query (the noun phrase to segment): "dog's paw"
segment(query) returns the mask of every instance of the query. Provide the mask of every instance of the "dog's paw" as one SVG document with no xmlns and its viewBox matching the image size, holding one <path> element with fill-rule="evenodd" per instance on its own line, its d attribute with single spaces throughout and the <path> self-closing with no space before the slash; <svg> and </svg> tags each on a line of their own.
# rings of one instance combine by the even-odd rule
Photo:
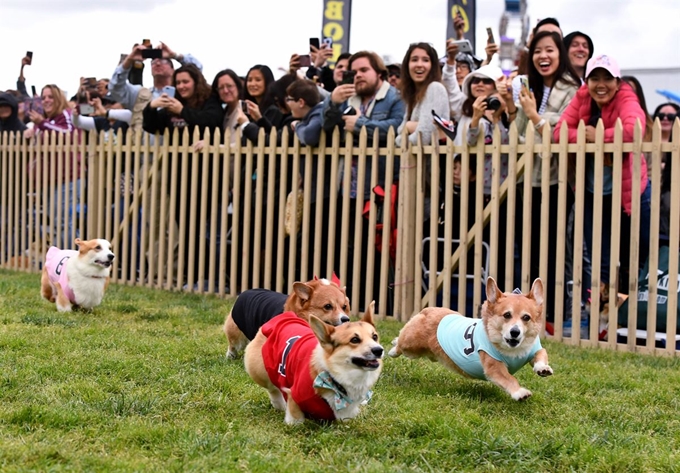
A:
<svg viewBox="0 0 680 473">
<path fill-rule="evenodd" d="M 398 353 L 397 348 L 396 346 L 395 346 L 391 348 L 388 353 L 388 356 L 392 357 L 396 357 L 400 356 L 400 353 Z"/>
<path fill-rule="evenodd" d="M 532 392 L 525 388 L 519 388 L 518 390 L 511 394 L 512 398 L 517 401 L 520 401 L 525 400 L 532 396 Z"/>
<path fill-rule="evenodd" d="M 398 342 L 398 337 L 396 337 L 391 341 L 391 345 L 393 346 L 396 346 Z"/>
<path fill-rule="evenodd" d="M 238 359 L 239 356 L 237 351 L 236 350 L 232 350 L 231 346 L 227 351 L 226 354 L 226 358 L 229 360 L 234 360 Z"/>
<path fill-rule="evenodd" d="M 533 368 L 533 369 L 536 374 L 542 377 L 545 377 L 553 375 L 553 371 L 551 367 L 550 366 L 546 364 L 541 362 L 536 362 Z"/>
<path fill-rule="evenodd" d="M 300 425 L 304 423 L 304 417 L 301 418 L 297 418 L 289 414 L 289 412 L 286 412 L 285 418 L 284 420 L 287 425 L 295 426 L 296 425 Z"/>
<path fill-rule="evenodd" d="M 57 310 L 60 312 L 70 312 L 72 311 L 72 307 L 70 304 L 66 305 L 61 305 L 57 304 Z"/>
</svg>

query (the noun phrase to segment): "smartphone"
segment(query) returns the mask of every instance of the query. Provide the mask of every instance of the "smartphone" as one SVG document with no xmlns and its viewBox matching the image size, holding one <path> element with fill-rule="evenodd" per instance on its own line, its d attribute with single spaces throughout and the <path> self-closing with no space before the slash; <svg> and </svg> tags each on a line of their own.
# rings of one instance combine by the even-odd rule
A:
<svg viewBox="0 0 680 473">
<path fill-rule="evenodd" d="M 486 29 L 488 38 L 487 39 L 487 43 L 495 43 L 494 37 L 493 35 L 492 28 L 488 27 Z"/>
<path fill-rule="evenodd" d="M 333 38 L 331 37 L 324 37 L 321 43 L 327 46 L 327 48 L 332 49 L 333 43 Z"/>
<path fill-rule="evenodd" d="M 33 52 L 31 51 L 27 51 L 25 56 L 29 58 L 28 65 L 31 65 L 32 63 Z"/>
<path fill-rule="evenodd" d="M 32 97 L 37 97 L 37 93 L 36 88 L 33 84 L 31 87 L 32 95 Z"/>
<path fill-rule="evenodd" d="M 158 59 L 162 58 L 162 49 L 145 49 L 141 51 L 142 58 L 147 59 Z"/>
<path fill-rule="evenodd" d="M 527 90 L 529 90 L 529 84 L 528 77 L 526 76 L 520 76 L 520 78 L 521 86 Z"/>
<path fill-rule="evenodd" d="M 97 79 L 94 77 L 90 77 L 86 79 L 86 84 L 87 82 L 88 87 L 96 87 L 97 85 Z"/>
<path fill-rule="evenodd" d="M 472 54 L 473 54 L 473 50 L 470 41 L 466 39 L 462 39 L 464 40 L 460 40 L 452 41 L 452 43 L 458 45 L 458 51 L 463 53 Z"/>
<path fill-rule="evenodd" d="M 347 71 L 343 71 L 343 77 L 342 75 L 341 85 L 350 84 L 354 84 L 354 78 L 356 74 L 356 71 L 352 70 L 345 70 Z"/>
<path fill-rule="evenodd" d="M 317 51 L 320 47 L 320 45 L 319 38 L 309 38 L 310 49 L 310 53 L 312 51 L 311 47 L 313 47 L 317 49 Z"/>
<path fill-rule="evenodd" d="M 241 100 L 241 108 L 243 112 L 243 113 L 248 114 L 248 108 L 247 104 L 245 100 Z"/>
<path fill-rule="evenodd" d="M 44 115 L 44 111 L 42 102 L 42 98 L 38 97 L 31 99 L 30 109 L 42 115 Z"/>
<path fill-rule="evenodd" d="M 123 53 L 121 53 L 120 56 L 119 64 L 122 64 L 126 59 L 128 55 L 129 54 Z"/>
<path fill-rule="evenodd" d="M 308 53 L 304 55 L 299 55 L 299 63 L 300 67 L 310 67 L 311 65 L 311 57 Z"/>
<path fill-rule="evenodd" d="M 95 111 L 94 107 L 91 105 L 84 103 L 80 103 L 82 104 L 78 104 L 78 108 L 79 114 L 84 116 L 88 116 L 94 113 Z"/>
<path fill-rule="evenodd" d="M 356 115 L 356 110 L 353 106 L 349 106 L 343 111 L 343 115 Z"/>
<path fill-rule="evenodd" d="M 162 94 L 163 93 L 170 97 L 175 97 L 175 91 L 176 91 L 175 87 L 171 86 L 164 86 L 162 90 Z"/>
</svg>

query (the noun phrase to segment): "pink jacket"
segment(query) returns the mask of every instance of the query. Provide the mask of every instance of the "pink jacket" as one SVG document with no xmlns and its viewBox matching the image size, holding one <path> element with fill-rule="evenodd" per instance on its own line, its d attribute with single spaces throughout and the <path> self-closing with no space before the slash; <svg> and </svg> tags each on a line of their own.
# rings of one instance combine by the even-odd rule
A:
<svg viewBox="0 0 680 473">
<path fill-rule="evenodd" d="M 636 119 L 639 119 L 644 131 L 646 117 L 632 88 L 626 82 L 621 82 L 620 88 L 610 103 L 604 106 L 601 111 L 601 117 L 605 126 L 604 143 L 610 143 L 614 141 L 614 129 L 617 118 L 621 119 L 623 127 L 623 142 L 633 142 Z M 577 139 L 577 129 L 580 119 L 587 123 L 591 115 L 591 105 L 592 101 L 587 85 L 582 85 L 560 118 L 553 132 L 554 141 L 559 141 L 560 129 L 563 122 L 569 126 L 568 138 L 570 143 L 575 143 Z M 626 213 L 630 215 L 631 211 L 633 164 L 633 157 L 632 153 L 624 155 L 622 173 L 622 205 Z M 642 158 L 641 165 L 640 192 L 644 192 L 648 183 L 646 160 Z"/>
<path fill-rule="evenodd" d="M 69 281 L 66 271 L 66 262 L 72 257 L 78 257 L 78 251 L 74 250 L 63 250 L 53 246 L 48 251 L 46 257 L 45 266 L 50 280 L 54 285 L 59 284 L 64 292 L 65 296 L 69 299 L 71 303 L 75 303 L 75 296 L 71 287 Z"/>
</svg>

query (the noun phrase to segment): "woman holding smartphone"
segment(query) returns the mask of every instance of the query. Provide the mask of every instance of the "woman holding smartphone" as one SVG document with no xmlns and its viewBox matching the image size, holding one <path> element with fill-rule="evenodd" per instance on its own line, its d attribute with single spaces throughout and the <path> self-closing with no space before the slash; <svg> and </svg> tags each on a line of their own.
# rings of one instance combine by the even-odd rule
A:
<svg viewBox="0 0 680 473">
<path fill-rule="evenodd" d="M 77 210 L 80 203 L 80 193 L 81 155 L 75 149 L 79 142 L 80 134 L 73 124 L 72 113 L 63 91 L 55 85 L 45 85 L 41 92 L 42 110 L 32 109 L 27 113 L 34 127 L 24 132 L 24 137 L 29 138 L 35 137 L 46 146 L 48 142 L 49 131 L 53 133 L 53 140 L 57 139 L 57 134 L 64 134 L 66 138 L 74 149 L 71 154 L 59 153 L 58 159 L 63 160 L 61 164 L 63 171 L 63 181 L 58 183 L 53 198 L 52 216 L 57 216 L 57 204 L 59 195 L 63 206 L 62 213 L 62 241 L 53 241 L 54 246 L 71 247 L 74 239 L 79 236 L 79 232 L 74 230 L 78 215 Z M 34 177 L 36 163 L 32 162 L 29 169 L 30 175 Z M 43 174 L 50 171 L 46 167 L 48 161 L 44 161 L 42 170 Z M 66 166 L 70 167 L 70 172 L 66 176 Z"/>
<path fill-rule="evenodd" d="M 248 72 L 245 79 L 245 88 L 243 96 L 244 100 L 244 112 L 255 121 L 259 120 L 272 103 L 267 97 L 267 93 L 270 87 L 275 81 L 272 71 L 268 66 L 259 64 L 252 67 Z"/>
<path fill-rule="evenodd" d="M 173 88 L 166 88 L 161 96 L 151 101 L 143 111 L 143 129 L 150 133 L 162 133 L 167 129 L 177 129 L 179 133 L 177 139 L 181 141 L 184 128 L 188 128 L 190 141 L 192 140 L 194 130 L 197 126 L 202 137 L 205 128 L 212 130 L 221 126 L 224 114 L 219 100 L 211 94 L 211 89 L 200 70 L 191 64 L 178 68 L 173 75 Z"/>
<path fill-rule="evenodd" d="M 423 144 L 430 144 L 432 140 L 438 138 L 438 130 L 432 118 L 432 111 L 442 118 L 448 120 L 450 117 L 448 93 L 441 81 L 441 71 L 436 50 L 429 43 L 412 43 L 407 51 L 402 62 L 402 66 L 400 92 L 406 105 L 406 112 L 403 120 L 398 129 L 397 145 L 400 146 L 403 132 L 408 131 L 410 143 L 417 144 L 417 135 L 421 133 Z"/>
<path fill-rule="evenodd" d="M 518 107 L 513 103 L 511 94 L 506 101 L 510 118 L 515 119 L 520 139 L 524 140 L 529 133 L 534 133 L 534 143 L 542 143 L 542 132 L 545 125 L 554 127 L 576 93 L 581 83 L 579 76 L 570 64 L 564 44 L 558 32 L 542 31 L 534 36 L 529 46 L 527 78 L 521 82 Z M 535 154 L 533 160 L 533 172 L 530 177 L 532 186 L 531 263 L 531 279 L 539 277 L 540 241 L 546 239 L 548 243 L 548 276 L 547 287 L 553 288 L 555 279 L 555 258 L 549 256 L 557 254 L 557 218 L 549 218 L 549 232 L 547 236 L 541 232 L 542 166 L 544 162 L 550 162 L 550 186 L 549 203 L 551 216 L 558 216 L 558 155 L 552 155 L 549 160 L 543 160 L 540 154 Z M 547 291 L 546 304 L 546 312 L 551 319 L 554 315 L 554 302 L 557 296 L 551 291 Z M 568 197 L 568 210 L 574 200 L 570 193 Z M 557 300 L 563 298 L 559 293 Z"/>
</svg>

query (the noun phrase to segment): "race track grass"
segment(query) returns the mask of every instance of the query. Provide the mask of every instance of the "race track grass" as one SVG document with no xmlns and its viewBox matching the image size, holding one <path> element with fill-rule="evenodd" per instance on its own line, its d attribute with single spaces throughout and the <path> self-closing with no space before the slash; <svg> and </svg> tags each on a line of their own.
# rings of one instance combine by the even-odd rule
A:
<svg viewBox="0 0 680 473">
<path fill-rule="evenodd" d="M 265 391 L 254 384 L 244 372 L 242 362 L 225 359 L 227 344 L 220 327 L 233 301 L 209 297 L 111 285 L 102 305 L 93 311 L 62 314 L 39 296 L 39 275 L 0 270 L 0 471 L 169 472 L 443 472 L 455 471 L 510 472 L 578 471 L 609 472 L 680 471 L 680 360 L 578 348 L 545 341 L 555 376 L 539 379 L 527 366 L 517 374 L 521 383 L 535 394 L 526 402 L 518 403 L 490 383 L 463 379 L 426 360 L 387 359 L 373 398 L 358 418 L 346 423 L 322 424 L 307 421 L 300 427 L 285 426 L 282 413 L 272 409 Z M 392 320 L 379 323 L 382 345 L 388 347 L 402 325 Z"/>
</svg>

